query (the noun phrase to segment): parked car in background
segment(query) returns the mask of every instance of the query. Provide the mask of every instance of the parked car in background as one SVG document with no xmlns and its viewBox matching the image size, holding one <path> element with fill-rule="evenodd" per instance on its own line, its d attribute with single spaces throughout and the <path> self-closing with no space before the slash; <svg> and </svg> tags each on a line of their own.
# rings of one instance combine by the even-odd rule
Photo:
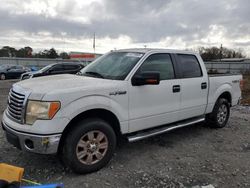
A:
<svg viewBox="0 0 250 188">
<path fill-rule="evenodd" d="M 31 78 L 45 76 L 49 75 L 64 74 L 75 74 L 81 70 L 85 66 L 80 63 L 54 63 L 56 64 L 52 64 L 48 65 L 41 69 L 37 71 L 33 72 L 28 72 L 21 75 L 21 80 L 23 80 Z"/>
<path fill-rule="evenodd" d="M 21 65 L 0 65 L 0 80 L 11 79 L 15 79 L 20 78 L 21 75 L 26 72 L 30 71 L 30 69 Z"/>
</svg>

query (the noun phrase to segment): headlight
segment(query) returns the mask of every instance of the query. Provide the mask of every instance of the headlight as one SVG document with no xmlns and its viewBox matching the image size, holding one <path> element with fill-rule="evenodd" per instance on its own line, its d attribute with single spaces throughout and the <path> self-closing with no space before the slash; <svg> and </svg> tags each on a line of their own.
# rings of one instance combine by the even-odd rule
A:
<svg viewBox="0 0 250 188">
<path fill-rule="evenodd" d="M 49 102 L 37 101 L 29 100 L 28 103 L 26 111 L 26 116 L 25 121 L 26 119 L 26 124 L 32 125 L 37 119 L 43 119 L 47 120 L 52 119 L 57 112 L 60 108 L 60 102 Z"/>
</svg>

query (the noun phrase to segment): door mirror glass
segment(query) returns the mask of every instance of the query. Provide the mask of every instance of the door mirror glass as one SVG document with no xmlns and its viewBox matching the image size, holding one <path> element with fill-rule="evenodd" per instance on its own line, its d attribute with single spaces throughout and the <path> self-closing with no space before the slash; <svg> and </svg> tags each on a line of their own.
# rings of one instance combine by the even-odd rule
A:
<svg viewBox="0 0 250 188">
<path fill-rule="evenodd" d="M 132 79 L 132 84 L 133 86 L 150 85 L 159 85 L 160 81 L 160 73 L 158 72 L 141 72 L 140 74 L 136 74 Z"/>
</svg>

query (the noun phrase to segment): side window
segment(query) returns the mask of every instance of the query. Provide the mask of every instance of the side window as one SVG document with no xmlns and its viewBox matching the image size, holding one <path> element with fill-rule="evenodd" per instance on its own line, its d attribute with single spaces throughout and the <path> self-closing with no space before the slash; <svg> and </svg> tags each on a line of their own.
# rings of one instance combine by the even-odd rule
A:
<svg viewBox="0 0 250 188">
<path fill-rule="evenodd" d="M 8 68 L 11 70 L 17 69 L 17 67 L 16 66 L 12 66 Z"/>
<path fill-rule="evenodd" d="M 200 65 L 197 59 L 194 55 L 182 54 L 177 54 L 179 60 L 178 64 L 179 63 L 182 73 L 182 77 L 185 78 L 200 77 L 202 76 L 202 72 L 200 66 Z"/>
<path fill-rule="evenodd" d="M 169 54 L 153 54 L 147 58 L 141 66 L 138 71 L 140 72 L 155 71 L 160 73 L 160 80 L 164 80 L 173 79 L 175 78 L 174 70 L 171 58 Z"/>
<path fill-rule="evenodd" d="M 17 67 L 16 65 L 16 69 L 21 70 L 23 70 L 23 66 L 18 65 Z"/>
<path fill-rule="evenodd" d="M 77 65 L 64 65 L 64 69 L 67 70 L 76 70 L 80 67 Z"/>
<path fill-rule="evenodd" d="M 59 64 L 58 65 L 54 65 L 51 69 L 53 72 L 57 72 L 65 70 L 64 69 L 63 65 Z"/>
</svg>

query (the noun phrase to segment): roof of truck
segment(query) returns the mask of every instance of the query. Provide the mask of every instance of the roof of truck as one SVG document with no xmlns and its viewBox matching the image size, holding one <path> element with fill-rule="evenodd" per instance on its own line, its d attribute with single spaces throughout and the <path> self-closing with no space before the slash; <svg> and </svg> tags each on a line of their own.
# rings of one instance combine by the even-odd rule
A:
<svg viewBox="0 0 250 188">
<path fill-rule="evenodd" d="M 117 50 L 115 51 L 134 52 L 138 52 L 142 53 L 153 52 L 172 53 L 193 54 L 197 54 L 197 52 L 191 51 L 182 50 L 168 49 L 149 48 L 132 48 L 128 49 L 123 49 Z"/>
</svg>

